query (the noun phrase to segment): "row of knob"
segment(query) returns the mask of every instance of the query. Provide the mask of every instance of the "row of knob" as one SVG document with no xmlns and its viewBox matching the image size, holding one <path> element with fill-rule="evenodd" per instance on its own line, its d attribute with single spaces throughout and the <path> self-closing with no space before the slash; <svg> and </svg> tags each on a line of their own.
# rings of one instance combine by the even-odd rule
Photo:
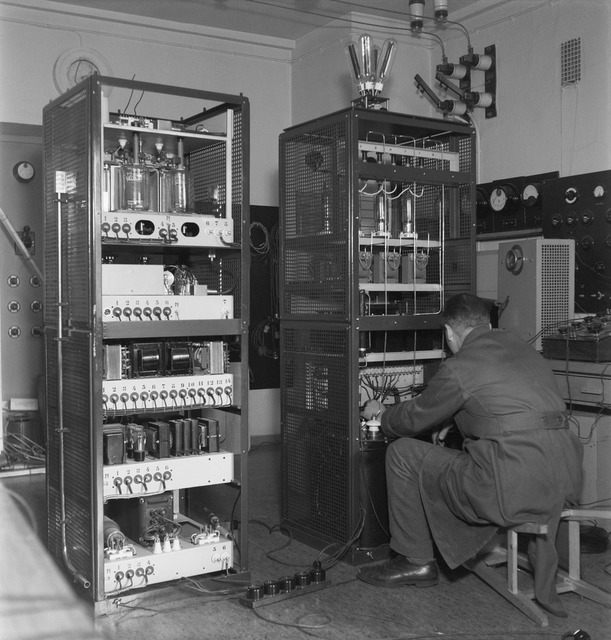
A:
<svg viewBox="0 0 611 640">
<path fill-rule="evenodd" d="M 113 479 L 113 484 L 121 495 L 123 486 L 126 488 L 128 493 L 133 493 L 132 484 L 141 485 L 145 492 L 148 492 L 148 486 L 151 482 L 155 481 L 161 484 L 164 492 L 166 489 L 166 482 L 172 478 L 172 473 L 168 470 L 161 472 L 139 474 L 133 475 L 135 476 L 128 475 L 123 478 L 118 476 Z"/>
<path fill-rule="evenodd" d="M 552 228 L 558 228 L 564 224 L 568 227 L 575 227 L 579 222 L 585 226 L 590 226 L 595 222 L 595 218 L 591 211 L 585 211 L 579 214 L 570 212 L 563 216 L 562 214 L 556 213 L 552 215 L 550 220 Z M 611 224 L 611 209 L 609 209 L 605 215 L 606 222 Z"/>
<path fill-rule="evenodd" d="M 218 388 L 209 387 L 205 389 L 203 387 L 186 389 L 186 388 L 155 391 L 125 392 L 119 393 L 103 394 L 102 399 L 104 410 L 117 411 L 136 409 L 147 409 L 147 403 L 151 403 L 151 408 L 156 410 L 162 408 L 204 406 L 222 406 L 231 405 L 233 389 L 229 386 Z"/>
<path fill-rule="evenodd" d="M 141 308 L 139 307 L 129 307 L 127 306 L 123 308 L 119 307 L 114 307 L 112 310 L 108 309 L 103 310 L 105 315 L 111 315 L 120 320 L 124 318 L 128 321 L 132 319 L 132 316 L 139 320 L 145 319 L 150 320 L 159 319 L 157 320 L 170 319 L 173 313 L 171 308 L 167 306 L 162 308 L 157 306 L 152 308 L 148 307 Z"/>
<path fill-rule="evenodd" d="M 125 239 L 129 239 L 132 234 L 135 237 L 149 237 L 153 235 L 155 231 L 155 226 L 151 223 L 144 223 L 139 227 L 134 227 L 128 223 L 121 224 L 117 222 L 113 223 L 103 222 L 101 226 L 102 233 L 107 237 L 112 233 L 118 238 L 121 233 L 125 235 Z M 175 227 L 161 227 L 157 232 L 158 237 L 162 240 L 168 242 L 173 242 L 178 241 L 179 233 Z M 219 227 L 206 227 L 202 234 L 212 237 L 222 238 L 223 236 L 230 237 L 232 234 L 231 228 L 227 227 L 223 229 Z M 181 227 L 182 237 L 191 238 L 197 237 L 200 233 L 200 226 L 194 223 L 186 223 Z"/>
</svg>

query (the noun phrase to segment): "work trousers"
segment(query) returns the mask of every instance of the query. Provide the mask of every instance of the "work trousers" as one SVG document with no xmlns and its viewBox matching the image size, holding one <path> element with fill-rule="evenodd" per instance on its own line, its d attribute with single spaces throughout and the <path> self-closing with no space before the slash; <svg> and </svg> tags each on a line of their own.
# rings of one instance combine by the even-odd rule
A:
<svg viewBox="0 0 611 640">
<path fill-rule="evenodd" d="M 386 470 L 389 514 L 390 546 L 393 551 L 408 558 L 412 563 L 423 564 L 434 560 L 433 540 L 421 498 L 419 479 L 425 457 L 434 445 L 428 442 L 405 437 L 392 442 L 389 446 L 386 455 Z M 444 449 L 448 456 L 460 455 L 460 450 Z"/>
</svg>

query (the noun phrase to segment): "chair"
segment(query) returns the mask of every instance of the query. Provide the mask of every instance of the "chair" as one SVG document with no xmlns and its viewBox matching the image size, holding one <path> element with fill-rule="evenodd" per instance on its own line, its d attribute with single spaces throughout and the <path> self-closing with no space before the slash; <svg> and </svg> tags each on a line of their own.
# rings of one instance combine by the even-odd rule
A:
<svg viewBox="0 0 611 640">
<path fill-rule="evenodd" d="M 548 615 L 534 600 L 534 591 L 520 586 L 518 579 L 519 567 L 533 572 L 532 566 L 525 554 L 521 553 L 518 548 L 519 534 L 530 534 L 536 536 L 545 536 L 548 532 L 547 524 L 526 523 L 505 530 L 507 541 L 506 548 L 498 547 L 488 550 L 465 563 L 465 567 L 473 572 L 496 591 L 530 618 L 542 626 L 548 626 Z M 568 523 L 568 571 L 558 569 L 556 579 L 556 590 L 558 594 L 572 591 L 601 604 L 611 607 L 611 594 L 582 580 L 580 569 L 580 521 L 596 519 L 611 519 L 611 509 L 584 509 L 576 508 L 563 510 L 559 519 Z M 501 564 L 507 565 L 505 578 L 495 567 Z"/>
</svg>

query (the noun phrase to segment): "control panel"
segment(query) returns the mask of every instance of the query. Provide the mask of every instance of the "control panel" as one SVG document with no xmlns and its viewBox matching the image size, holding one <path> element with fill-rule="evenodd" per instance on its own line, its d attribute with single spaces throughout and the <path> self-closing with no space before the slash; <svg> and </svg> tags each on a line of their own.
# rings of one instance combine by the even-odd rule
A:
<svg viewBox="0 0 611 640">
<path fill-rule="evenodd" d="M 104 498 L 137 496 L 151 494 L 197 486 L 205 476 L 207 484 L 217 484 L 229 482 L 233 479 L 233 454 L 226 452 L 217 452 L 183 458 L 176 460 L 172 458 L 160 459 L 145 458 L 142 462 L 130 461 L 115 465 L 105 465 L 103 478 Z"/>
<path fill-rule="evenodd" d="M 575 311 L 591 314 L 605 313 L 611 306 L 611 169 L 592 173 L 564 177 L 546 182 L 543 189 L 543 210 L 544 216 L 543 235 L 547 238 L 574 239 L 576 256 L 575 273 Z"/>
<path fill-rule="evenodd" d="M 127 380 L 103 382 L 103 407 L 104 411 L 115 415 L 119 413 L 127 414 L 139 411 L 168 411 L 193 408 L 230 406 L 233 402 L 233 374 L 224 374 L 210 375 L 199 375 L 172 377 L 138 378 Z"/>
<path fill-rule="evenodd" d="M 135 510 L 145 512 L 141 522 L 134 525 L 120 512 L 114 516 L 120 525 L 115 520 L 105 519 L 106 555 L 104 566 L 104 589 L 106 596 L 174 580 L 181 576 L 192 574 L 194 566 L 198 568 L 197 573 L 210 573 L 229 569 L 233 564 L 233 541 L 229 533 L 221 527 L 204 526 L 185 518 L 172 519 L 171 509 L 151 508 L 145 503 L 139 503 Z M 133 529 L 132 534 L 138 541 L 130 539 L 122 533 L 122 529 Z"/>
<path fill-rule="evenodd" d="M 233 296 L 204 296 L 179 297 L 159 296 L 155 297 L 142 294 L 130 296 L 102 296 L 103 305 L 102 312 L 104 322 L 139 322 L 212 319 L 228 319 L 233 318 Z"/>
<path fill-rule="evenodd" d="M 498 179 L 491 182 L 477 185 L 476 192 L 476 221 L 478 238 L 487 239 L 502 237 L 540 235 L 543 223 L 543 203 L 545 198 L 543 187 L 545 182 L 558 177 L 558 171 L 526 176 Z"/>
<path fill-rule="evenodd" d="M 123 211 L 119 212 L 103 212 L 101 216 L 102 241 L 106 243 L 133 241 L 141 244 L 186 246 L 197 247 L 220 247 L 233 242 L 233 223 L 231 219 L 219 219 L 208 215 L 186 214 L 167 214 L 155 212 L 137 212 Z"/>
</svg>

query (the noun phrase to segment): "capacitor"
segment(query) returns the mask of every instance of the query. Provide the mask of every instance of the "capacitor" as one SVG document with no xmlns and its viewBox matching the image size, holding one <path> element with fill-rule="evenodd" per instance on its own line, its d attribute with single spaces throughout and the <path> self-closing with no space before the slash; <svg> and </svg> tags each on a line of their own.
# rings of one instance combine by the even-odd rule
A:
<svg viewBox="0 0 611 640">
<path fill-rule="evenodd" d="M 291 592 L 295 587 L 295 576 L 283 576 L 278 580 L 279 588 L 281 592 Z"/>
<path fill-rule="evenodd" d="M 296 587 L 301 588 L 308 586 L 311 582 L 311 577 L 310 573 L 306 571 L 307 572 L 299 572 L 295 574 L 295 583 Z"/>
<path fill-rule="evenodd" d="M 325 581 L 326 577 L 326 573 L 322 566 L 321 561 L 315 560 L 312 567 L 310 571 L 311 582 L 314 584 L 319 584 Z"/>
<path fill-rule="evenodd" d="M 263 598 L 264 594 L 264 589 L 262 584 L 252 584 L 247 587 L 247 598 L 253 601 L 257 601 Z"/>
</svg>

